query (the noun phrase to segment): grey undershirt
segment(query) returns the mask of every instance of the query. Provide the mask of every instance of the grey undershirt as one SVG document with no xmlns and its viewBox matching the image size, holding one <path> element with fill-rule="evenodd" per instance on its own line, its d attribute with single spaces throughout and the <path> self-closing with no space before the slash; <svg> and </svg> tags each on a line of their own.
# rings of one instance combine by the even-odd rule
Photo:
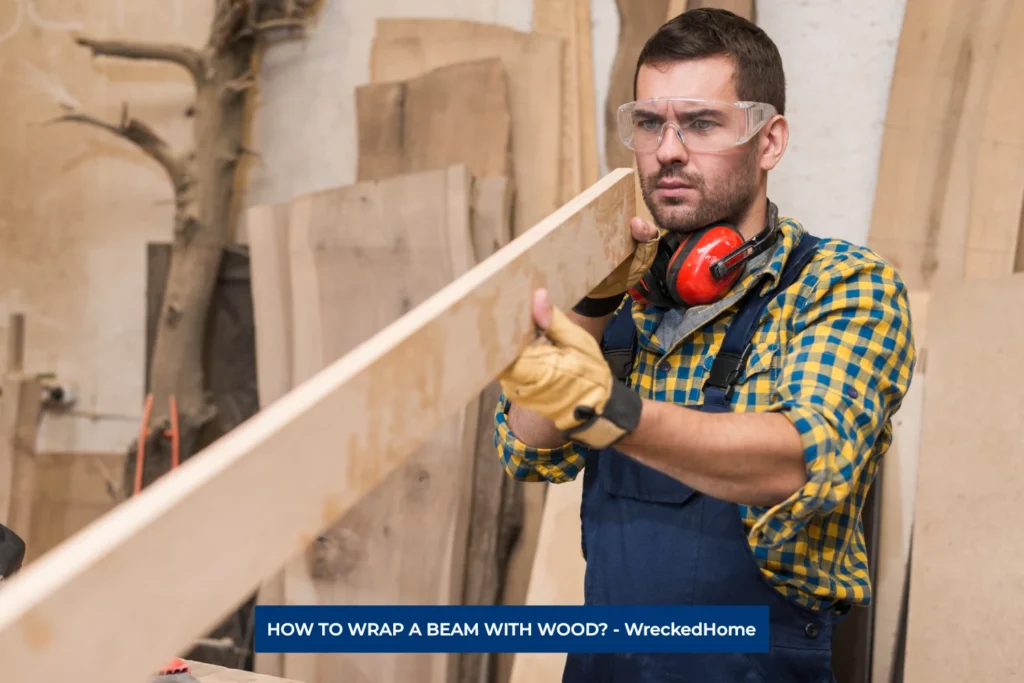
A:
<svg viewBox="0 0 1024 683">
<path fill-rule="evenodd" d="M 706 324 L 732 305 L 747 290 L 736 290 L 716 303 L 686 309 L 676 308 L 667 310 L 657 328 L 655 334 L 664 349 L 669 350 L 678 342 Z M 767 249 L 749 261 L 745 267 L 744 277 L 763 270 L 768 264 L 775 249 Z M 761 282 L 759 277 L 754 283 Z"/>
</svg>

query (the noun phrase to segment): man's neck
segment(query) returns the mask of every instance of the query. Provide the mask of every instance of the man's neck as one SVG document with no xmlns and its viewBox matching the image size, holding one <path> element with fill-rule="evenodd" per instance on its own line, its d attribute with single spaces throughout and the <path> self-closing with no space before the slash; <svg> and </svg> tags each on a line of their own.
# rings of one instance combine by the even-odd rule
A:
<svg viewBox="0 0 1024 683">
<path fill-rule="evenodd" d="M 738 222 L 737 226 L 745 240 L 749 240 L 753 237 L 761 232 L 765 227 L 768 211 L 768 203 L 765 195 L 760 194 L 749 206 L 744 214 L 738 218 Z"/>
</svg>

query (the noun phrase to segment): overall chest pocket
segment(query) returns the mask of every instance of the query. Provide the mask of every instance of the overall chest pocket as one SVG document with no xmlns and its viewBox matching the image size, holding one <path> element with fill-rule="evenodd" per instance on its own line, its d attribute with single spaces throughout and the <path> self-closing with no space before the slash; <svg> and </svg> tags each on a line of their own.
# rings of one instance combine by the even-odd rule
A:
<svg viewBox="0 0 1024 683">
<path fill-rule="evenodd" d="M 634 459 L 615 451 L 604 451 L 599 458 L 598 467 L 600 483 L 603 491 L 612 496 L 654 503 L 681 505 L 697 494 L 693 489 L 679 481 Z"/>
</svg>

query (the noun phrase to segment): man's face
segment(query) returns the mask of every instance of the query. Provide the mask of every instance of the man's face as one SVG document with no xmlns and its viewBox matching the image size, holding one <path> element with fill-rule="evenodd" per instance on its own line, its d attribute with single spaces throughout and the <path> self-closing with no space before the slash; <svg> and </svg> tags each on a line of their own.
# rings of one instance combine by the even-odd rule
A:
<svg viewBox="0 0 1024 683">
<path fill-rule="evenodd" d="M 738 220 L 756 198 L 760 176 L 759 170 L 757 137 L 742 145 L 718 152 L 691 153 L 681 142 L 672 128 L 667 128 L 660 146 L 656 151 L 635 154 L 644 198 L 657 224 L 664 229 L 677 232 L 689 232 L 719 220 Z M 738 100 L 733 83 L 733 64 L 724 56 L 664 65 L 640 67 L 637 80 L 637 100 L 658 97 L 691 97 L 733 102 Z"/>
</svg>

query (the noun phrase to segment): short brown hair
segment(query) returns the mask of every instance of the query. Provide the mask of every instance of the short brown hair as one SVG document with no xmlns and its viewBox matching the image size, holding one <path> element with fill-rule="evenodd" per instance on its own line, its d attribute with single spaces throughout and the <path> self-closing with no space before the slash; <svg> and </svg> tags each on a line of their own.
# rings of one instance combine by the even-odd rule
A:
<svg viewBox="0 0 1024 683">
<path fill-rule="evenodd" d="M 707 8 L 700 8 L 684 12 L 661 26 L 646 43 L 639 56 L 634 77 L 633 95 L 636 99 L 637 76 L 642 65 L 656 66 L 675 62 L 722 56 L 731 57 L 735 67 L 735 88 L 740 100 L 763 102 L 773 105 L 779 114 L 785 114 L 785 77 L 781 57 L 776 45 L 763 30 L 753 23 L 727 10 Z"/>
</svg>

